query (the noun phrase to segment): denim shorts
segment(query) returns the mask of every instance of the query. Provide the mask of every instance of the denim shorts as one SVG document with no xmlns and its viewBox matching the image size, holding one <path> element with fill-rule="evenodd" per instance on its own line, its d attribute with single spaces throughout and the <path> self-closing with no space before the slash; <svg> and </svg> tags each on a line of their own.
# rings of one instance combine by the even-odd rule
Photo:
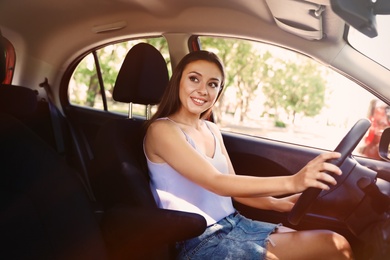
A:
<svg viewBox="0 0 390 260">
<path fill-rule="evenodd" d="M 217 260 L 222 259 L 246 259 L 250 260 L 255 259 L 265 259 L 267 242 L 269 241 L 269 235 L 275 231 L 281 225 L 257 221 L 246 218 L 238 213 L 233 213 L 207 228 L 203 234 L 199 236 L 176 244 L 178 251 L 178 259 L 202 259 L 200 260 L 209 259 Z"/>
</svg>

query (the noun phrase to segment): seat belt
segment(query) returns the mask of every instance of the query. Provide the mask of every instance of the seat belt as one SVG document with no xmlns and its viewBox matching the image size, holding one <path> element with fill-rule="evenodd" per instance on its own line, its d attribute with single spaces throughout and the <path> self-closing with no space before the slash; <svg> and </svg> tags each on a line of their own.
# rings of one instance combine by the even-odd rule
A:
<svg viewBox="0 0 390 260">
<path fill-rule="evenodd" d="M 49 105 L 50 114 L 58 152 L 62 155 L 65 153 L 64 137 L 63 130 L 60 120 L 60 115 L 58 110 L 53 102 L 53 96 L 51 91 L 51 87 L 49 83 L 46 77 L 44 81 L 38 85 L 43 88 L 46 92 L 48 107 Z M 78 175 L 83 185 L 84 186 L 89 197 L 92 202 L 96 202 L 96 199 L 91 187 L 88 175 L 86 164 L 82 153 L 81 148 L 77 139 L 75 131 L 70 122 L 66 122 L 68 127 L 69 127 L 69 131 L 72 137 L 72 140 L 76 150 L 78 159 L 83 173 L 83 177 Z"/>
<path fill-rule="evenodd" d="M 43 88 L 44 88 L 47 97 L 47 101 L 49 109 L 52 125 L 55 139 L 57 150 L 59 154 L 64 155 L 65 151 L 65 149 L 63 133 L 61 125 L 59 112 L 55 106 L 52 101 L 52 95 L 49 83 L 47 78 L 45 78 L 44 82 L 40 83 L 39 86 Z"/>
</svg>

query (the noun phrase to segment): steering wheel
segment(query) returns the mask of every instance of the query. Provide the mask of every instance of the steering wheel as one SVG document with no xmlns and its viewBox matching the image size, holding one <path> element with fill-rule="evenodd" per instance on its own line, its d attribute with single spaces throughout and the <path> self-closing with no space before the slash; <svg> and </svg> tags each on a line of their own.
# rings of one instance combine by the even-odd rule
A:
<svg viewBox="0 0 390 260">
<path fill-rule="evenodd" d="M 334 151 L 341 153 L 341 157 L 337 159 L 328 160 L 327 162 L 331 163 L 339 167 L 342 165 L 346 158 L 350 156 L 371 125 L 370 121 L 367 119 L 360 119 L 350 130 L 341 141 Z M 300 224 L 299 223 L 310 207 L 315 201 L 318 196 L 322 190 L 317 188 L 312 188 L 312 187 L 305 190 L 300 197 L 290 212 L 288 217 L 288 221 L 294 225 Z M 331 174 L 338 181 L 337 175 Z M 336 187 L 341 184 L 337 182 Z"/>
</svg>

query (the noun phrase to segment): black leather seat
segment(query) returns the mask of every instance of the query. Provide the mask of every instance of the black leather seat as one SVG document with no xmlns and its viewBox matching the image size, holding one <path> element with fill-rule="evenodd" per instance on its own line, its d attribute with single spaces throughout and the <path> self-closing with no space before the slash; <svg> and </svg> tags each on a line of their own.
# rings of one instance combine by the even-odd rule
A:
<svg viewBox="0 0 390 260">
<path fill-rule="evenodd" d="M 29 129 L 8 114 L 0 114 L 0 146 L 1 174 L 2 178 L 0 193 L 0 233 L 2 237 L 0 256 L 4 259 L 108 259 L 105 245 L 98 222 L 94 214 L 84 188 L 73 171 L 67 166 L 62 157 Z"/>
<path fill-rule="evenodd" d="M 131 117 L 127 119 L 114 119 L 105 124 L 98 133 L 95 146 L 96 150 L 95 157 L 96 167 L 91 179 L 97 199 L 110 212 L 116 212 L 111 216 L 118 221 L 109 221 L 110 232 L 104 236 L 109 240 L 109 252 L 114 258 L 138 257 L 145 259 L 153 257 L 158 259 L 173 258 L 175 254 L 171 247 L 175 241 L 183 240 L 200 234 L 206 229 L 206 221 L 202 216 L 195 214 L 168 210 L 158 209 L 150 190 L 148 174 L 142 144 L 144 135 L 143 120 Z M 114 87 L 113 98 L 118 102 L 152 105 L 158 104 L 169 79 L 166 63 L 160 52 L 151 45 L 144 43 L 140 43 L 131 49 L 124 60 Z M 137 215 L 144 219 L 148 216 L 147 227 L 141 223 L 125 224 L 126 214 Z M 141 236 L 131 239 L 127 236 L 136 230 Z M 130 207 L 134 211 L 129 211 Z"/>
<path fill-rule="evenodd" d="M 113 119 L 101 127 L 96 136 L 95 153 L 96 169 L 91 177 L 91 181 L 94 187 L 97 198 L 103 204 L 105 208 L 109 208 L 116 204 L 121 203 L 132 206 L 155 207 L 154 199 L 148 188 L 148 177 L 145 159 L 142 146 L 144 131 L 143 125 L 145 121 L 144 119 L 135 118 L 130 114 L 128 119 Z M 141 43 L 134 46 L 127 54 L 118 75 L 113 92 L 113 97 L 115 101 L 129 104 L 133 104 L 153 105 L 158 104 L 169 79 L 167 67 L 164 59 L 158 50 L 146 43 Z"/>
<path fill-rule="evenodd" d="M 2 237 L 0 247 L 0 259 L 107 259 L 107 253 L 100 227 L 84 189 L 75 172 L 70 169 L 60 155 L 32 130 L 33 126 L 38 126 L 41 122 L 33 116 L 37 108 L 37 99 L 36 94 L 33 90 L 22 87 L 0 84 L 0 163 L 1 167 L 0 210 L 0 233 Z M 5 78 L 5 60 L 3 55 L 4 51 L 0 43 L 0 83 Z M 0 42 L 2 38 L 0 33 Z"/>
</svg>

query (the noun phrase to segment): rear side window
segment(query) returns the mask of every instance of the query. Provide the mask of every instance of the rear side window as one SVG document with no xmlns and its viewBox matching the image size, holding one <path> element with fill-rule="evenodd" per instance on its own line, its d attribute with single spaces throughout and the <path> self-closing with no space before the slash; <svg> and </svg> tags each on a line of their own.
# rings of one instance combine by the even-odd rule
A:
<svg viewBox="0 0 390 260">
<path fill-rule="evenodd" d="M 156 38 L 140 39 L 127 41 L 106 46 L 102 48 L 92 52 L 86 56 L 79 64 L 72 75 L 68 90 L 69 99 L 71 104 L 95 109 L 127 114 L 129 105 L 113 100 L 112 95 L 115 81 L 127 52 L 135 45 L 141 42 L 149 43 L 158 49 L 165 59 L 170 72 L 170 61 L 167 42 L 162 36 Z M 145 105 L 139 105 L 133 104 L 133 115 L 145 116 L 146 110 Z M 100 69 L 102 77 L 102 81 L 100 83 L 97 70 Z M 104 89 L 103 96 L 100 89 Z"/>
<path fill-rule="evenodd" d="M 378 150 L 378 142 L 383 129 L 390 126 L 390 110 L 388 106 L 359 85 L 329 68 L 302 54 L 268 44 L 239 39 L 208 37 L 199 37 L 201 48 L 215 52 L 223 61 L 226 71 L 226 81 L 224 92 L 213 111 L 215 121 L 221 130 L 265 138 L 328 150 L 333 150 L 356 121 L 361 118 L 369 118 L 373 125 L 355 152 L 355 155 L 360 155 L 372 158 L 379 159 Z"/>
</svg>

